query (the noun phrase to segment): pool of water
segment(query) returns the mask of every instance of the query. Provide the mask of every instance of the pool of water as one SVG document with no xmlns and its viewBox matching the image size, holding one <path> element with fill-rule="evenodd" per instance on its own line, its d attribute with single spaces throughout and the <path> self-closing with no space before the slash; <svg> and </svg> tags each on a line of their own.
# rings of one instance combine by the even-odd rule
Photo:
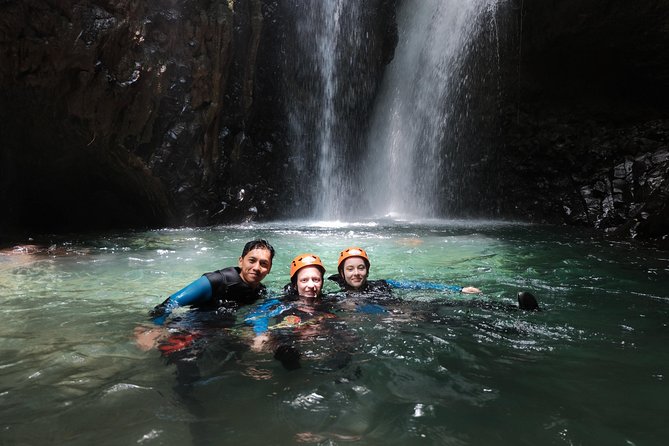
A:
<svg viewBox="0 0 669 446">
<path fill-rule="evenodd" d="M 0 254 L 0 353 L 0 444 L 126 445 L 253 444 L 428 444 L 441 445 L 593 444 L 664 445 L 669 435 L 667 424 L 669 341 L 669 254 L 648 247 L 612 241 L 575 229 L 490 222 L 438 221 L 424 222 L 370 221 L 357 223 L 296 222 L 49 238 L 50 252 Z M 289 262 L 300 251 L 320 254 L 329 272 L 335 272 L 339 249 L 355 244 L 366 248 L 372 260 L 371 279 L 390 278 L 476 286 L 485 293 L 474 298 L 492 305 L 467 306 L 468 296 L 433 290 L 396 290 L 402 301 L 393 314 L 341 312 L 342 335 L 313 340 L 300 369 L 288 371 L 269 354 L 240 350 L 241 355 L 228 354 L 243 342 L 232 332 L 213 333 L 199 360 L 199 378 L 182 387 L 177 368 L 156 350 L 142 351 L 134 344 L 133 329 L 147 322 L 147 311 L 204 272 L 235 264 L 244 242 L 255 237 L 267 238 L 277 250 L 274 267 L 264 283 L 277 294 L 288 280 Z M 517 291 L 526 289 L 538 296 L 542 312 L 513 311 Z M 324 357 L 343 344 L 351 357 L 344 363 L 330 368 Z"/>
</svg>

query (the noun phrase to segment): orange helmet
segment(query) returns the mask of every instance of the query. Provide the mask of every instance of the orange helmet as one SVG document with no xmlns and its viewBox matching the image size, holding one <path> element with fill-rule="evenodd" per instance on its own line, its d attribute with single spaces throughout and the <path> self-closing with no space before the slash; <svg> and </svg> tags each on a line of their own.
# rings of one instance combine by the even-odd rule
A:
<svg viewBox="0 0 669 446">
<path fill-rule="evenodd" d="M 338 271 L 343 267 L 343 263 L 347 258 L 354 257 L 359 257 L 363 258 L 368 269 L 370 266 L 370 262 L 366 252 L 364 249 L 357 247 L 350 247 L 340 252 L 338 263 Z"/>
<path fill-rule="evenodd" d="M 291 280 L 300 269 L 307 266 L 315 266 L 319 268 L 324 275 L 325 273 L 325 268 L 319 256 L 309 253 L 300 254 L 291 261 L 290 276 Z"/>
</svg>

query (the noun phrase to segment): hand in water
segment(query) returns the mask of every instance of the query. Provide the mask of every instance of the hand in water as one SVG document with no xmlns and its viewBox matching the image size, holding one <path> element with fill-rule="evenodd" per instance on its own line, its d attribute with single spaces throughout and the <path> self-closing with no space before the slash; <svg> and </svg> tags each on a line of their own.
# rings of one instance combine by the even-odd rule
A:
<svg viewBox="0 0 669 446">
<path fill-rule="evenodd" d="M 135 342 L 140 349 L 146 351 L 156 347 L 159 341 L 166 337 L 168 333 L 166 329 L 162 327 L 153 327 L 139 326 L 134 329 Z"/>
<path fill-rule="evenodd" d="M 466 294 L 480 294 L 481 292 L 481 290 L 475 287 L 473 287 L 469 286 L 471 287 L 466 287 L 462 288 L 461 293 Z"/>
</svg>

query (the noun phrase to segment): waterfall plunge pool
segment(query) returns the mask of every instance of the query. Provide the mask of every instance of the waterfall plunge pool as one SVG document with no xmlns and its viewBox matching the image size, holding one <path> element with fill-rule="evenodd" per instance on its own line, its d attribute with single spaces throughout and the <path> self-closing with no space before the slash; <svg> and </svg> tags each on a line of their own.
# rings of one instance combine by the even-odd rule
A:
<svg viewBox="0 0 669 446">
<path fill-rule="evenodd" d="M 568 228 L 470 221 L 390 222 L 370 221 L 358 223 L 298 222 L 155 231 L 50 239 L 57 249 L 37 254 L 3 252 L 0 256 L 0 289 L 2 293 L 0 424 L 1 444 L 125 445 L 130 444 L 426 444 L 602 444 L 661 445 L 669 435 L 666 421 L 669 302 L 669 257 L 666 253 Z M 238 356 L 224 353 L 235 336 L 227 332 L 211 336 L 199 361 L 200 377 L 185 390 L 177 384 L 176 368 L 155 350 L 143 351 L 136 347 L 132 329 L 147 322 L 147 311 L 202 273 L 235 264 L 245 241 L 259 237 L 268 239 L 277 251 L 273 268 L 264 283 L 277 294 L 288 280 L 289 261 L 297 254 L 310 250 L 322 256 L 329 273 L 335 272 L 338 251 L 353 244 L 367 248 L 372 261 L 370 279 L 391 278 L 477 286 L 485 292 L 477 299 L 513 306 L 517 290 L 529 290 L 537 296 L 543 311 L 534 313 L 462 305 L 467 296 L 441 291 L 398 290 L 403 314 L 340 314 L 350 336 L 350 361 L 340 368 L 322 368 L 318 350 L 330 348 L 331 339 L 316 339 L 297 370 L 287 371 L 271 355 L 247 351 Z M 334 283 L 328 283 L 325 291 L 335 291 Z"/>
</svg>

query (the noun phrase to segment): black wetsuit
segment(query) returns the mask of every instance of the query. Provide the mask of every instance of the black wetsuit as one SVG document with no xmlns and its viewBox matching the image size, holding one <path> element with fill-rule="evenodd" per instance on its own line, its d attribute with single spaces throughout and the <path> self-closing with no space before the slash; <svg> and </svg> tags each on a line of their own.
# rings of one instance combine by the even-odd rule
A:
<svg viewBox="0 0 669 446">
<path fill-rule="evenodd" d="M 255 289 L 251 287 L 240 278 L 240 267 L 229 267 L 224 269 L 204 274 L 210 282 L 212 289 L 212 299 L 200 305 L 200 308 L 217 308 L 223 306 L 233 306 L 237 307 L 254 303 L 259 299 L 266 296 L 266 288 L 263 284 L 259 284 Z"/>
<path fill-rule="evenodd" d="M 150 313 L 151 317 L 156 318 L 156 322 L 161 322 L 176 308 L 187 305 L 193 308 L 210 311 L 215 310 L 222 312 L 235 312 L 240 306 L 252 304 L 266 295 L 266 289 L 264 285 L 260 284 L 254 289 L 240 278 L 240 267 L 229 267 L 224 269 L 207 273 L 183 289 L 173 294 L 162 303 L 154 308 Z"/>
<path fill-rule="evenodd" d="M 363 294 L 373 298 L 392 298 L 392 287 L 384 280 L 367 280 L 364 286 L 359 289 L 355 289 L 349 286 L 340 274 L 333 274 L 327 278 L 337 283 L 340 287 L 342 292 Z"/>
</svg>

